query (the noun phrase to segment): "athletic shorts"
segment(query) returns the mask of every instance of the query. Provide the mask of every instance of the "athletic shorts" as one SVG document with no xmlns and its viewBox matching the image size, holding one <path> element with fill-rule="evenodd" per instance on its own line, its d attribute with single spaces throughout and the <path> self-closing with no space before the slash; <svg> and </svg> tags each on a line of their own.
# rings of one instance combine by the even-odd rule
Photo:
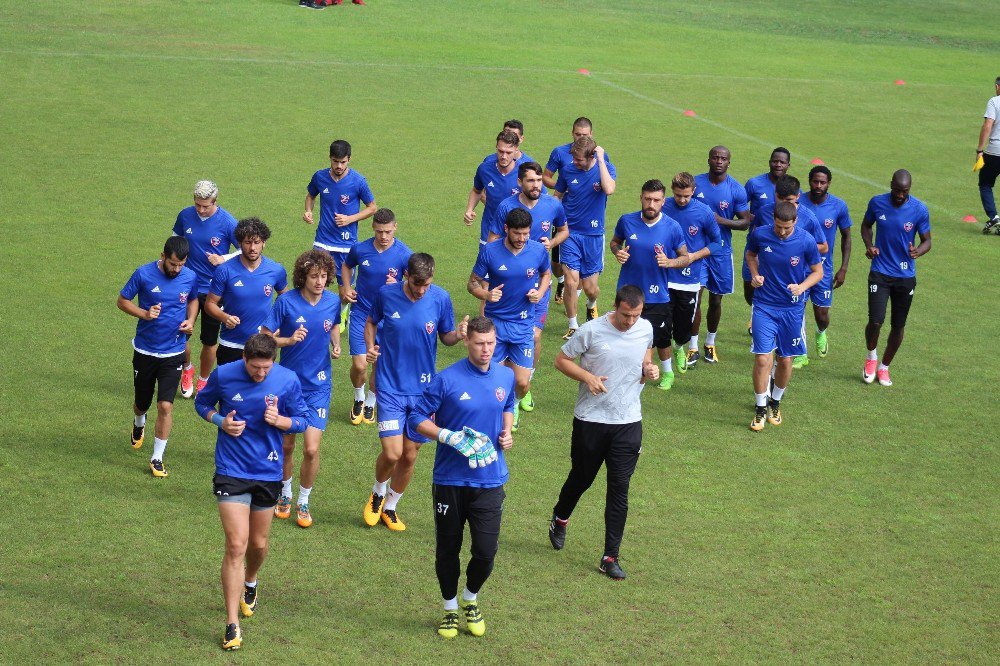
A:
<svg viewBox="0 0 1000 666">
<path fill-rule="evenodd" d="M 435 512 L 436 541 L 461 545 L 466 523 L 468 523 L 472 540 L 481 544 L 486 552 L 475 553 L 484 559 L 491 559 L 496 553 L 504 503 L 506 495 L 503 486 L 485 488 L 432 484 L 432 500 Z"/>
<path fill-rule="evenodd" d="M 328 253 L 332 258 L 334 262 L 336 282 L 338 286 L 342 286 L 342 281 L 341 272 L 342 266 L 348 255 L 349 249 L 344 249 L 341 251 L 334 251 L 314 245 L 314 249 L 320 250 Z M 355 270 L 352 274 L 352 283 L 353 285 L 357 271 Z"/>
<path fill-rule="evenodd" d="M 378 429 L 380 438 L 402 435 L 407 439 L 419 444 L 423 444 L 431 440 L 408 427 L 407 423 L 421 396 L 403 395 L 393 392 L 386 391 L 377 393 L 378 405 Z"/>
<path fill-rule="evenodd" d="M 828 272 L 824 265 L 824 273 L 822 278 L 817 284 L 810 288 L 806 295 L 813 305 L 819 307 L 831 307 L 833 299 L 833 276 L 832 272 Z"/>
<path fill-rule="evenodd" d="M 222 323 L 218 320 L 204 312 L 204 307 L 208 293 L 198 295 L 200 319 L 200 342 L 205 346 L 213 346 L 218 344 L 219 336 Z"/>
<path fill-rule="evenodd" d="M 704 262 L 706 269 L 705 286 L 712 294 L 725 295 L 732 294 L 734 290 L 734 274 L 733 257 L 731 253 L 713 254 L 705 257 Z"/>
<path fill-rule="evenodd" d="M 308 419 L 308 426 L 315 428 L 321 431 L 325 431 L 328 419 L 328 412 L 331 401 L 331 389 L 329 386 L 323 389 L 310 391 L 303 391 L 302 396 L 305 403 L 309 409 L 310 415 Z"/>
<path fill-rule="evenodd" d="M 912 303 L 916 285 L 916 277 L 904 278 L 888 276 L 871 270 L 868 281 L 869 287 L 868 299 L 869 323 L 881 325 L 884 321 L 888 302 L 891 301 L 891 328 L 904 329 L 907 319 L 909 310 Z"/>
<path fill-rule="evenodd" d="M 553 290 L 557 287 L 557 283 L 554 279 L 543 297 L 535 306 L 534 323 L 534 327 L 540 330 L 544 329 L 547 318 Z"/>
<path fill-rule="evenodd" d="M 560 263 L 560 249 L 561 245 L 557 245 L 550 250 L 551 256 L 551 263 L 553 264 Z"/>
<path fill-rule="evenodd" d="M 604 267 L 604 235 L 571 235 L 561 244 L 561 263 L 568 268 L 578 272 L 581 278 L 586 278 L 602 272 Z"/>
<path fill-rule="evenodd" d="M 807 354 L 807 348 L 803 335 L 804 307 L 780 308 L 771 308 L 756 304 L 752 309 L 752 333 L 753 341 L 751 351 L 755 354 L 769 354 L 777 350 L 779 357 L 791 357 Z"/>
<path fill-rule="evenodd" d="M 669 289 L 672 307 L 673 331 L 674 342 L 680 346 L 690 341 L 693 321 L 699 298 L 700 291 L 689 291 L 674 289 Z"/>
<path fill-rule="evenodd" d="M 534 343 L 533 333 L 523 338 L 516 340 L 497 340 L 496 346 L 493 358 L 496 362 L 501 363 L 508 359 L 514 364 L 523 368 L 531 369 L 533 365 Z"/>
<path fill-rule="evenodd" d="M 252 511 L 274 510 L 282 485 L 280 481 L 266 481 L 243 479 L 217 474 L 213 478 L 213 491 L 219 503 L 232 502 L 243 504 L 250 507 Z"/>
<path fill-rule="evenodd" d="M 672 315 L 672 303 L 669 302 L 665 303 L 647 303 L 643 306 L 641 317 L 649 321 L 653 329 L 653 347 L 660 349 L 667 349 L 671 347 L 672 325 L 673 320 Z"/>
<path fill-rule="evenodd" d="M 217 366 L 219 366 L 239 360 L 243 358 L 243 348 L 231 347 L 220 344 L 217 349 L 216 358 Z"/>
<path fill-rule="evenodd" d="M 352 304 L 351 309 L 348 328 L 349 332 L 349 351 L 351 356 L 364 355 L 368 352 L 364 336 L 364 332 L 369 313 L 356 309 L 358 304 Z"/>
<path fill-rule="evenodd" d="M 134 384 L 134 404 L 144 414 L 151 406 L 155 387 L 157 395 L 157 402 L 165 402 L 174 403 L 183 368 L 184 356 L 183 352 L 167 357 L 157 357 L 134 351 L 133 358 Z"/>
</svg>

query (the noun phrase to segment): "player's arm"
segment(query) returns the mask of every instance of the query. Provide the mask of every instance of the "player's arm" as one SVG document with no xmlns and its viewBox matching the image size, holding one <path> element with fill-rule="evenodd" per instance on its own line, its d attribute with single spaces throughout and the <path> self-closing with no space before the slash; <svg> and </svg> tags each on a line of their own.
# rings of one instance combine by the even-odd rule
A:
<svg viewBox="0 0 1000 666">
<path fill-rule="evenodd" d="M 873 245 L 873 230 L 874 220 L 870 213 L 866 213 L 861 225 L 860 233 L 866 249 L 866 258 L 873 259 L 879 255 L 879 249 Z"/>
<path fill-rule="evenodd" d="M 981 153 L 982 154 L 992 132 L 994 123 L 994 119 L 988 117 L 984 117 L 984 121 L 981 129 L 977 146 L 977 159 Z"/>
<path fill-rule="evenodd" d="M 563 224 L 562 226 L 556 227 L 556 234 L 551 238 L 548 249 L 555 247 L 563 243 L 570 235 L 569 224 Z"/>
<path fill-rule="evenodd" d="M 157 303 L 147 310 L 140 307 L 134 302 L 119 294 L 117 301 L 117 307 L 125 313 L 142 320 L 148 321 L 156 318 L 159 316 L 161 305 Z M 194 301 L 197 305 L 197 300 Z"/>
<path fill-rule="evenodd" d="M 491 230 L 491 231 L 488 232 L 487 237 L 487 244 L 495 241 L 499 239 L 500 235 Z"/>
<path fill-rule="evenodd" d="M 313 195 L 307 192 L 304 204 L 304 213 L 302 217 L 303 221 L 309 224 L 313 224 L 314 220 L 313 213 L 316 196 Z"/>
<path fill-rule="evenodd" d="M 464 216 L 464 221 L 467 226 L 471 226 L 476 216 L 475 210 L 480 201 L 483 190 L 478 190 L 474 185 L 471 189 L 468 197 L 466 210 Z"/>
<path fill-rule="evenodd" d="M 211 291 L 206 298 L 204 309 L 207 314 L 223 323 L 226 327 L 231 329 L 236 327 L 240 322 L 240 318 L 234 315 L 225 313 L 219 305 L 222 296 Z"/>
<path fill-rule="evenodd" d="M 592 394 L 606 393 L 607 389 L 602 382 L 609 378 L 605 376 L 597 376 L 584 369 L 573 359 L 572 359 L 561 350 L 557 354 L 554 364 L 555 368 L 571 379 L 578 382 L 585 384 Z"/>
<path fill-rule="evenodd" d="M 440 341 L 447 346 L 452 346 L 465 339 L 467 336 L 468 323 L 470 318 L 467 314 L 454 330 L 444 333 L 439 334 Z"/>
<path fill-rule="evenodd" d="M 189 294 L 185 314 L 185 319 L 180 325 L 179 330 L 183 333 L 188 334 L 192 334 L 199 309 L 199 304 L 197 298 Z"/>
<path fill-rule="evenodd" d="M 627 262 L 630 256 L 628 247 L 625 243 L 625 238 L 617 236 L 614 236 L 609 244 L 610 249 L 618 262 L 623 265 Z"/>
<path fill-rule="evenodd" d="M 353 303 L 357 302 L 357 294 L 356 289 L 352 286 L 353 270 L 348 261 L 344 261 L 341 266 L 341 273 L 342 283 L 338 289 L 339 295 L 342 301 Z"/>
<path fill-rule="evenodd" d="M 293 434 L 305 432 L 309 421 L 309 410 L 302 396 L 299 380 L 295 378 L 280 398 L 268 404 L 262 419 L 268 424 L 286 433 Z"/>
<path fill-rule="evenodd" d="M 821 280 L 823 276 L 823 263 L 821 259 L 820 261 L 810 266 L 810 274 L 801 283 L 788 285 L 788 289 L 795 297 L 807 291 Z"/>
<path fill-rule="evenodd" d="M 616 187 L 616 183 L 614 178 L 611 174 L 605 159 L 605 153 L 603 147 L 597 146 L 595 150 L 595 156 L 599 167 L 601 188 L 606 195 L 610 196 L 614 194 Z"/>
<path fill-rule="evenodd" d="M 358 214 L 347 217 L 353 218 L 350 223 L 363 221 L 373 216 L 378 209 L 376 202 L 373 198 L 371 201 L 366 204 L 364 208 L 360 210 Z"/>
<path fill-rule="evenodd" d="M 200 417 L 212 424 L 230 436 L 237 437 L 241 435 L 245 427 L 245 421 L 238 419 L 235 409 L 225 416 L 216 410 L 221 394 L 218 382 L 218 370 L 213 370 L 208 379 L 205 387 L 197 393 L 195 400 L 195 408 Z"/>
<path fill-rule="evenodd" d="M 840 287 L 845 283 L 852 249 L 852 242 L 851 227 L 844 227 L 840 229 L 841 239 L 841 252 L 842 256 L 840 269 L 834 275 L 833 285 L 835 289 Z"/>
<path fill-rule="evenodd" d="M 550 189 L 554 188 L 557 180 L 555 172 L 546 167 L 544 170 L 542 177 L 543 183 L 546 187 Z"/>
<path fill-rule="evenodd" d="M 261 326 L 261 333 L 271 336 L 275 340 L 277 347 L 282 348 L 294 345 L 302 341 L 306 338 L 308 331 L 304 326 L 300 325 L 290 336 L 284 337 L 279 336 L 280 330 L 273 331 L 266 326 Z"/>
<path fill-rule="evenodd" d="M 551 270 L 547 270 L 540 274 L 539 284 L 538 287 L 532 288 L 527 294 L 528 301 L 532 303 L 539 303 L 551 285 Z"/>
<path fill-rule="evenodd" d="M 747 211 L 740 211 L 736 212 L 732 220 L 723 217 L 715 213 L 716 222 L 720 225 L 736 231 L 744 231 L 748 229 L 753 219 L 753 216 L 748 209 Z"/>
<path fill-rule="evenodd" d="M 925 232 L 918 231 L 918 234 L 921 240 L 921 243 L 915 247 L 910 242 L 909 251 L 910 257 L 914 259 L 923 255 L 930 251 L 931 247 L 931 232 L 929 230 Z"/>
<path fill-rule="evenodd" d="M 330 353 L 332 359 L 339 359 L 341 354 L 340 334 L 341 330 L 341 325 L 339 321 L 332 328 L 330 334 Z"/>
<path fill-rule="evenodd" d="M 691 262 L 691 258 L 687 251 L 686 244 L 682 243 L 673 249 L 677 256 L 674 258 L 668 258 L 665 252 L 661 252 L 656 255 L 656 262 L 659 267 L 665 269 L 673 268 L 675 269 L 687 267 Z"/>
<path fill-rule="evenodd" d="M 652 381 L 657 381 L 659 378 L 659 365 L 653 362 L 652 357 L 652 346 L 646 350 L 642 364 L 642 369 L 641 373 L 640 384 L 644 384 L 647 380 Z"/>
<path fill-rule="evenodd" d="M 751 284 L 755 289 L 764 285 L 764 277 L 759 272 L 759 265 L 757 253 L 750 250 L 745 251 L 745 258 L 751 277 Z"/>
<path fill-rule="evenodd" d="M 489 289 L 489 283 L 484 279 L 472 272 L 467 284 L 467 291 L 472 295 L 478 299 L 485 302 L 495 302 L 500 300 L 502 285 L 498 285 L 498 287 L 492 290 Z"/>
</svg>

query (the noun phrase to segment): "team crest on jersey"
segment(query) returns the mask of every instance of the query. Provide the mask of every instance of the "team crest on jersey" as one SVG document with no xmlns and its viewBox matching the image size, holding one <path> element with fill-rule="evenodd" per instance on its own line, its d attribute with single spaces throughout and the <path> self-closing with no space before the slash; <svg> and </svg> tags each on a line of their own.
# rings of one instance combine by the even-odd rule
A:
<svg viewBox="0 0 1000 666">
<path fill-rule="evenodd" d="M 654 254 L 662 254 L 664 250 L 664 246 L 660 243 L 657 243 L 653 245 Z"/>
<path fill-rule="evenodd" d="M 273 394 L 267 394 L 264 398 L 267 407 L 276 406 L 278 399 L 276 395 L 272 393 Z"/>
<path fill-rule="evenodd" d="M 222 241 L 220 238 L 216 237 L 212 237 L 210 240 L 210 244 L 214 247 L 219 247 Z"/>
<path fill-rule="evenodd" d="M 433 334 L 433 333 L 435 329 L 435 323 L 432 321 L 427 321 L 425 324 L 425 329 L 428 334 Z"/>
<path fill-rule="evenodd" d="M 824 220 L 824 226 L 829 229 L 833 227 L 835 223 L 833 219 L 828 218 Z"/>
<path fill-rule="evenodd" d="M 903 226 L 904 231 L 908 232 L 912 230 L 914 226 L 912 222 L 905 222 Z"/>
<path fill-rule="evenodd" d="M 800 257 L 798 256 L 793 256 L 790 258 L 790 262 L 792 266 L 796 266 L 798 265 L 800 261 Z"/>
<path fill-rule="evenodd" d="M 268 284 L 265 284 L 264 289 L 265 296 L 266 296 L 270 297 L 272 293 L 272 285 Z"/>
<path fill-rule="evenodd" d="M 543 232 L 548 233 L 551 227 L 551 221 L 548 220 L 544 220 L 541 224 L 541 228 Z"/>
<path fill-rule="evenodd" d="M 179 295 L 179 299 L 180 303 L 187 303 L 188 296 L 188 292 L 181 292 Z"/>
<path fill-rule="evenodd" d="M 390 267 L 388 271 L 388 276 L 394 278 L 396 278 L 398 274 L 398 269 L 394 267 Z"/>
<path fill-rule="evenodd" d="M 340 200 L 341 204 L 346 205 L 350 202 L 350 195 L 346 194 L 342 194 L 341 196 L 340 194 Z"/>
<path fill-rule="evenodd" d="M 697 235 L 699 230 L 700 229 L 696 226 L 692 225 L 693 226 L 689 226 L 688 231 L 689 235 L 693 237 Z"/>
<path fill-rule="evenodd" d="M 728 209 L 730 205 L 728 201 L 723 200 L 718 203 L 720 210 L 724 211 Z"/>
<path fill-rule="evenodd" d="M 324 328 L 325 332 L 329 333 L 332 329 L 334 325 L 333 321 L 329 319 L 325 319 L 323 323 Z"/>
<path fill-rule="evenodd" d="M 593 184 L 593 188 L 595 192 L 599 191 L 601 190 L 601 186 L 600 182 L 596 182 Z"/>
<path fill-rule="evenodd" d="M 506 396 L 505 390 L 501 387 L 496 387 L 495 394 L 499 402 L 503 402 Z"/>
<path fill-rule="evenodd" d="M 512 187 L 511 190 L 511 196 L 515 196 L 519 194 L 520 194 L 520 189 L 517 187 Z"/>
<path fill-rule="evenodd" d="M 536 273 L 536 269 L 534 268 L 528 268 L 526 272 L 528 278 L 533 278 Z"/>
</svg>

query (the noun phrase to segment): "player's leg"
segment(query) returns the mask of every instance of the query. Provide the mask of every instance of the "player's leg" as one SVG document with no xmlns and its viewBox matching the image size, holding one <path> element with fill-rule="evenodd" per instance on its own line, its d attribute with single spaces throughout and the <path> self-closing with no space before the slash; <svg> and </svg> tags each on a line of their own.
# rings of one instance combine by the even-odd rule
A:
<svg viewBox="0 0 1000 666">
<path fill-rule="evenodd" d="M 555 292 L 554 300 L 558 304 L 563 303 L 563 298 L 565 283 L 565 279 L 563 271 L 563 266 L 560 262 L 560 246 L 556 246 L 551 251 L 551 260 L 552 280 L 555 286 L 553 288 Z"/>
<path fill-rule="evenodd" d="M 325 426 L 325 419 L 323 419 L 324 428 L 320 428 L 313 425 L 308 426 L 303 436 L 303 456 L 300 471 L 300 481 L 298 497 L 296 504 L 297 524 L 301 527 L 306 528 L 311 526 L 313 522 L 309 506 L 310 500 L 310 494 L 314 486 L 320 463 L 320 446 Z"/>
<path fill-rule="evenodd" d="M 563 296 L 563 302 L 568 320 L 568 330 L 563 339 L 568 339 L 579 326 L 577 318 L 578 308 L 578 292 L 581 280 L 580 273 L 582 265 L 582 250 L 579 238 L 572 235 L 559 246 L 565 281 Z"/>
<path fill-rule="evenodd" d="M 238 649 L 242 641 L 239 629 L 239 615 L 240 601 L 244 588 L 245 560 L 250 530 L 251 496 L 242 480 L 216 475 L 215 482 L 215 493 L 217 497 L 219 514 L 225 537 L 225 547 L 221 569 L 221 580 L 226 610 L 226 635 L 222 644 L 225 649 Z"/>
<path fill-rule="evenodd" d="M 671 332 L 672 318 L 670 303 L 646 303 L 643 307 L 641 317 L 651 323 L 653 331 L 653 342 L 661 367 L 661 377 L 656 387 L 664 391 L 671 390 L 675 377 L 672 364 Z"/>
<path fill-rule="evenodd" d="M 604 553 L 601 559 L 601 571 L 616 580 L 625 579 L 625 574 L 618 561 L 620 545 L 622 540 L 628 512 L 628 494 L 630 482 L 638 461 L 642 442 L 642 423 L 640 421 L 629 424 L 607 426 L 609 443 L 606 461 L 607 479 L 605 518 L 605 542 Z"/>
<path fill-rule="evenodd" d="M 460 574 L 460 562 L 459 555 L 462 544 L 466 519 L 465 497 L 470 488 L 436 485 L 432 486 L 432 499 L 434 508 L 436 545 L 435 554 L 435 569 L 440 591 L 444 604 L 444 616 L 438 628 L 438 634 L 446 638 L 454 638 L 458 633 L 459 608 L 458 599 L 458 586 Z"/>
<path fill-rule="evenodd" d="M 749 427 L 756 432 L 762 430 L 766 422 L 772 366 L 772 355 L 777 346 L 778 323 L 766 308 L 752 308 L 752 345 L 751 350 L 755 355 L 752 377 L 755 396 L 755 414 Z"/>
<path fill-rule="evenodd" d="M 201 390 L 207 381 L 208 377 L 216 363 L 216 356 L 221 325 L 220 321 L 204 313 L 204 306 L 207 294 L 198 295 L 199 307 L 199 316 L 201 320 L 199 340 L 202 346 L 199 361 L 199 370 L 196 390 Z"/>
<path fill-rule="evenodd" d="M 283 458 L 283 471 L 281 487 L 275 508 L 275 516 L 280 519 L 286 519 L 290 517 L 293 500 L 293 491 L 294 455 L 296 439 L 296 434 L 286 434 L 282 436 Z"/>
<path fill-rule="evenodd" d="M 698 291 L 690 291 L 671 289 L 670 294 L 672 339 L 674 344 L 674 361 L 678 371 L 683 374 L 688 369 L 694 367 L 698 359 L 697 342 L 695 342 L 693 350 L 688 346 L 692 338 L 691 329 L 698 298 Z"/>
<path fill-rule="evenodd" d="M 388 491 L 389 481 L 396 465 L 402 456 L 405 423 L 407 414 L 405 397 L 384 392 L 380 399 L 380 417 L 378 425 L 381 449 L 375 463 L 375 481 L 370 495 L 363 511 L 364 522 L 369 526 L 374 526 L 380 521 Z"/>
<path fill-rule="evenodd" d="M 164 467 L 164 455 L 172 427 L 172 409 L 179 387 L 183 369 L 183 355 L 179 354 L 170 358 L 157 359 L 157 420 L 154 430 L 154 441 L 153 450 L 149 464 L 152 475 L 157 478 L 166 478 L 169 474 Z"/>
<path fill-rule="evenodd" d="M 705 285 L 703 284 L 698 292 L 695 304 L 695 309 L 692 318 L 692 324 L 690 328 L 690 336 L 688 349 L 695 352 L 694 357 L 688 356 L 689 368 L 700 359 L 699 347 L 700 329 L 702 318 L 702 301 Z M 693 357 L 694 363 L 691 362 Z"/>
<path fill-rule="evenodd" d="M 561 549 L 564 544 L 567 523 L 584 492 L 591 486 L 604 462 L 606 454 L 606 444 L 603 437 L 603 425 L 587 422 L 574 418 L 571 439 L 571 469 L 561 489 L 558 500 L 554 508 L 549 528 L 550 540 L 554 548 Z"/>
<path fill-rule="evenodd" d="M 704 349 L 704 359 L 706 363 L 713 364 L 719 361 L 716 341 L 718 329 L 721 321 L 723 294 L 719 293 L 714 293 L 710 291 L 709 296 L 708 309 L 706 327 L 706 337 Z"/>
<path fill-rule="evenodd" d="M 366 400 L 365 385 L 368 379 L 368 364 L 366 359 L 367 347 L 364 337 L 364 331 L 368 314 L 355 311 L 349 323 L 349 349 L 351 356 L 350 380 L 354 391 L 350 420 L 353 425 L 360 425 L 363 421 L 363 408 Z M 375 398 L 374 392 L 369 389 L 373 405 Z"/>
<path fill-rule="evenodd" d="M 139 449 L 143 443 L 148 410 L 151 407 L 156 386 L 156 358 L 134 350 L 133 357 L 133 380 L 134 390 L 133 413 L 134 417 L 131 433 L 130 444 L 133 449 Z"/>
<path fill-rule="evenodd" d="M 827 356 L 829 349 L 828 330 L 830 323 L 830 306 L 825 306 L 817 305 L 815 301 L 813 303 L 813 314 L 816 325 L 816 344 L 818 355 L 822 358 Z"/>
<path fill-rule="evenodd" d="M 342 266 L 348 255 L 348 251 L 331 251 L 329 253 L 334 262 L 335 277 L 338 288 L 344 285 L 341 274 Z M 351 304 L 347 302 L 342 304 L 341 314 L 342 330 L 349 327 L 349 319 L 352 312 Z M 352 272 L 352 285 L 356 277 L 357 271 Z"/>
<path fill-rule="evenodd" d="M 783 397 L 788 386 L 794 365 L 794 360 L 804 354 L 806 349 L 806 341 L 802 334 L 805 324 L 805 308 L 789 308 L 773 314 L 778 323 L 778 328 L 776 337 L 777 357 L 774 369 L 773 382 L 768 403 L 767 418 L 772 425 L 781 425 L 782 421 L 780 402 Z"/>
<path fill-rule="evenodd" d="M 1000 229 L 1000 216 L 997 211 L 993 191 L 997 178 L 1000 173 L 1000 156 L 983 154 L 984 165 L 978 172 L 978 184 L 982 205 L 988 219 L 983 231 L 984 235 Z"/>
<path fill-rule="evenodd" d="M 868 281 L 868 321 L 865 330 L 867 353 L 863 371 L 863 381 L 870 384 L 875 380 L 878 367 L 878 361 L 877 348 L 881 327 L 884 321 L 891 290 L 889 279 L 880 273 L 871 270 Z"/>
<path fill-rule="evenodd" d="M 889 366 L 903 341 L 906 322 L 915 291 L 916 283 L 915 278 L 904 278 L 896 280 L 890 291 L 891 308 L 890 329 L 882 361 L 877 370 L 877 376 L 880 384 L 884 386 L 891 386 L 892 382 L 889 375 Z"/>
<path fill-rule="evenodd" d="M 519 340 L 498 342 L 494 359 L 503 360 L 505 364 L 513 370 L 515 378 L 515 393 L 517 400 L 515 404 L 513 431 L 519 431 L 520 402 L 527 394 L 530 389 L 530 382 L 532 370 L 534 348 L 533 347 L 533 339 L 523 338 Z"/>
<path fill-rule="evenodd" d="M 257 576 L 269 551 L 269 533 L 274 515 L 275 503 L 280 484 L 276 482 L 264 482 L 254 481 L 252 485 L 249 525 L 249 530 L 244 577 L 244 587 L 240 603 L 241 614 L 245 617 L 250 617 L 256 612 L 259 597 Z"/>
<path fill-rule="evenodd" d="M 535 373 L 541 356 L 542 344 L 542 335 L 543 329 L 538 325 L 536 316 L 536 324 L 533 328 L 533 343 L 534 353 L 532 359 L 532 367 L 529 374 L 529 384 Z M 526 412 L 534 411 L 535 405 L 529 385 L 527 392 L 519 401 L 519 408 Z M 544 326 L 544 316 L 542 319 L 542 326 Z"/>
<path fill-rule="evenodd" d="M 470 489 L 471 500 L 469 504 L 468 513 L 471 547 L 471 558 L 466 569 L 466 584 L 460 604 L 465 618 L 468 631 L 475 636 L 482 636 L 485 632 L 486 626 L 479 607 L 477 596 L 492 571 L 498 547 L 505 489 L 501 486 L 493 488 Z"/>
<path fill-rule="evenodd" d="M 600 294 L 599 279 L 604 267 L 604 235 L 598 236 L 586 236 L 582 238 L 583 255 L 580 272 L 581 280 L 581 286 L 587 298 L 587 321 L 595 319 L 599 316 L 597 302 Z"/>
</svg>

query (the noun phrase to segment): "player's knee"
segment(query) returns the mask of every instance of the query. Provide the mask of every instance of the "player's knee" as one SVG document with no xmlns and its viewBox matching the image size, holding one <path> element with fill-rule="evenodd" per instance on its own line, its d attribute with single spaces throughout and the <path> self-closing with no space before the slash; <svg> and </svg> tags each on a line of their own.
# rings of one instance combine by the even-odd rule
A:
<svg viewBox="0 0 1000 666">
<path fill-rule="evenodd" d="M 158 401 L 157 404 L 157 412 L 159 418 L 170 416 L 172 413 L 173 403 L 166 401 Z"/>
<path fill-rule="evenodd" d="M 245 535 L 241 537 L 227 538 L 225 548 L 227 557 L 234 559 L 241 559 L 245 556 L 247 549 L 248 539 Z"/>
<path fill-rule="evenodd" d="M 357 355 L 352 357 L 352 371 L 358 375 L 362 376 L 367 370 L 367 363 L 365 355 Z"/>
<path fill-rule="evenodd" d="M 497 539 L 488 539 L 485 543 L 481 540 L 473 544 L 471 550 L 471 556 L 475 559 L 492 562 L 497 554 L 499 545 Z"/>
<path fill-rule="evenodd" d="M 313 462 L 319 457 L 319 441 L 305 441 L 303 447 L 303 456 L 304 462 Z"/>
<path fill-rule="evenodd" d="M 517 378 L 516 383 L 515 389 L 517 394 L 522 396 L 528 391 L 530 384 L 530 375 L 526 376 Z"/>
<path fill-rule="evenodd" d="M 402 455 L 401 447 L 391 445 L 383 444 L 382 458 L 389 464 L 396 464 L 400 459 Z"/>
</svg>

